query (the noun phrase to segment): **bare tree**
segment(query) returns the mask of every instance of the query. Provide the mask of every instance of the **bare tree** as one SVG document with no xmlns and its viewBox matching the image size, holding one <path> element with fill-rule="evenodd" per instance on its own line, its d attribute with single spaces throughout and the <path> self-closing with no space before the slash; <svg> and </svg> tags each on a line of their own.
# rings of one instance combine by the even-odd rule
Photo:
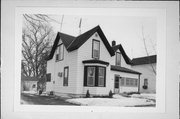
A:
<svg viewBox="0 0 180 119">
<path fill-rule="evenodd" d="M 47 57 L 51 47 L 51 43 L 53 36 L 53 31 L 51 26 L 50 28 L 49 20 L 53 20 L 46 15 L 38 14 L 31 15 L 27 14 L 25 14 L 23 15 L 24 21 L 24 26 L 22 32 L 22 74 L 26 76 L 35 77 L 39 78 L 45 75 L 46 73 L 46 62 L 45 58 Z"/>
<path fill-rule="evenodd" d="M 144 29 L 142 25 L 142 38 L 145 50 L 146 54 L 147 55 L 149 59 L 148 58 L 149 62 L 149 63 L 151 67 L 154 74 L 156 75 L 156 71 L 155 68 L 151 62 L 151 60 L 149 56 L 150 56 L 148 50 L 146 42 L 147 38 L 146 40 L 144 33 Z M 156 51 L 155 46 L 153 44 L 151 39 L 150 38 L 151 45 L 152 43 L 152 47 L 154 51 L 155 53 Z"/>
</svg>

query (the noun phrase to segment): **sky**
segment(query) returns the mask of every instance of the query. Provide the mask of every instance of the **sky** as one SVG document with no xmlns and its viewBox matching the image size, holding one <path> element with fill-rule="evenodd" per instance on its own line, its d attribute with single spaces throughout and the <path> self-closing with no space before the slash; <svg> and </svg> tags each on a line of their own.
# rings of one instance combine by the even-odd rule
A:
<svg viewBox="0 0 180 119">
<path fill-rule="evenodd" d="M 55 33 L 59 32 L 59 31 L 73 36 L 77 36 L 80 35 L 80 29 L 79 27 L 80 19 L 82 19 L 81 24 L 81 34 L 89 30 L 98 25 L 100 26 L 110 44 L 114 39 L 116 42 L 116 44 L 122 44 L 123 47 L 128 56 L 132 59 L 133 58 L 147 56 L 144 46 L 143 40 L 143 36 L 144 36 L 148 51 L 149 55 L 153 55 L 156 54 L 156 41 L 157 33 L 156 35 L 157 25 L 156 21 L 157 22 L 155 17 L 151 17 L 133 16 L 108 16 L 102 15 L 104 16 L 98 15 L 75 15 L 64 15 L 62 26 L 61 25 L 62 17 L 63 15 L 49 15 L 49 16 L 57 21 L 58 22 L 51 22 L 51 24 Z"/>
</svg>

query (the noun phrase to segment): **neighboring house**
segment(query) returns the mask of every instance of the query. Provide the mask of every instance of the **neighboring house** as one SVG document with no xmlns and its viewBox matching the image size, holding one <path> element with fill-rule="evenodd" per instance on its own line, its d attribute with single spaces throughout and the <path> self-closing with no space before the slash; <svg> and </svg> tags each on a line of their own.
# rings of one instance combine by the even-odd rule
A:
<svg viewBox="0 0 180 119">
<path fill-rule="evenodd" d="M 21 91 L 37 91 L 37 82 L 38 82 L 37 78 L 33 77 L 27 77 L 22 75 L 21 78 Z"/>
<path fill-rule="evenodd" d="M 82 95 L 86 94 L 87 90 L 89 90 L 90 94 L 97 95 L 108 95 L 111 89 L 112 93 L 135 92 L 140 92 L 140 87 L 139 83 L 141 73 L 137 71 L 132 69 L 132 63 L 130 59 L 126 54 L 122 46 L 120 45 L 116 45 L 115 41 L 112 42 L 112 47 L 109 43 L 100 27 L 101 26 L 97 26 L 92 29 L 76 37 L 62 33 L 58 32 L 55 40 L 50 54 L 47 60 L 47 73 L 46 80 L 47 78 L 46 87 L 47 92 L 53 91 L 57 95 L 63 94 L 76 95 Z"/>
<path fill-rule="evenodd" d="M 157 57 L 156 55 L 152 55 L 152 56 L 141 57 L 132 59 L 132 68 L 137 71 L 141 72 L 142 74 L 140 78 L 140 92 L 143 93 L 156 93 L 156 61 Z M 153 70 L 154 68 L 154 72 Z"/>
</svg>

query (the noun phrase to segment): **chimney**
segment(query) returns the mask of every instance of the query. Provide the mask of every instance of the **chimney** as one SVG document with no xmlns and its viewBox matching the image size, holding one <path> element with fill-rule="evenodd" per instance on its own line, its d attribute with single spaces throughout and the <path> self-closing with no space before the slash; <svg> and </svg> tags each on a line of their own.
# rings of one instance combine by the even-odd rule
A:
<svg viewBox="0 0 180 119">
<path fill-rule="evenodd" d="M 116 45 L 116 41 L 113 40 L 112 42 L 112 46 L 115 46 Z"/>
</svg>

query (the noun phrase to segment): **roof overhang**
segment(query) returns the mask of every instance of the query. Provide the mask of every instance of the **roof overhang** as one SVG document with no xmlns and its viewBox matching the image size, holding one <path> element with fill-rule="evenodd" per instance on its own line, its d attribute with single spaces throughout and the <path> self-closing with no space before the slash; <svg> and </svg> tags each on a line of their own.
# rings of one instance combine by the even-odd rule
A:
<svg viewBox="0 0 180 119">
<path fill-rule="evenodd" d="M 139 74 L 140 76 L 141 73 L 127 68 L 119 66 L 113 65 L 111 65 L 111 70 L 116 71 L 128 73 L 135 74 Z"/>
<path fill-rule="evenodd" d="M 85 60 L 81 62 L 84 64 L 95 64 L 93 63 L 106 65 L 108 66 L 109 64 L 110 63 L 105 61 L 93 59 L 91 60 Z"/>
</svg>

